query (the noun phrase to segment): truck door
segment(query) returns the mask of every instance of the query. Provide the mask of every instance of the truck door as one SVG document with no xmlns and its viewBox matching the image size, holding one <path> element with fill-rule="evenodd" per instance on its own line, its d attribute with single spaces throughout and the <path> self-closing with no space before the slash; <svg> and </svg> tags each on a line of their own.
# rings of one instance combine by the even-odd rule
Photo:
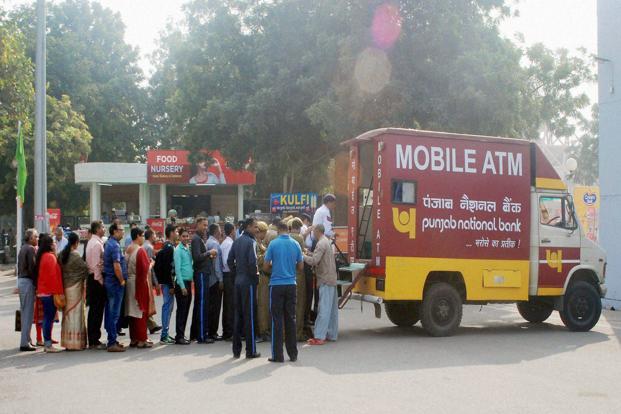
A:
<svg viewBox="0 0 621 414">
<path fill-rule="evenodd" d="M 538 202 L 539 224 L 538 223 L 539 236 L 537 240 L 538 244 L 538 273 L 537 296 L 553 296 L 562 295 L 566 279 L 572 268 L 580 264 L 580 232 L 574 210 L 573 202 L 570 195 L 553 193 L 546 194 L 540 192 L 537 196 Z"/>
</svg>

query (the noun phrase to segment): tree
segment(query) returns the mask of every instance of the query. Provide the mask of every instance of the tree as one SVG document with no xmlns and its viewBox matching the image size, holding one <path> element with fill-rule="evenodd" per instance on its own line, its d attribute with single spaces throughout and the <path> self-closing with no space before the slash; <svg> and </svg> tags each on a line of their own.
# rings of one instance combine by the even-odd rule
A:
<svg viewBox="0 0 621 414">
<path fill-rule="evenodd" d="M 140 84 L 143 80 L 143 75 L 137 64 L 138 58 L 137 50 L 126 44 L 124 40 L 125 27 L 119 14 L 102 7 L 98 2 L 75 0 L 68 0 L 61 3 L 48 4 L 47 67 L 48 93 L 61 101 L 63 95 L 70 96 L 73 105 L 78 112 L 82 113 L 93 137 L 91 154 L 88 158 L 92 161 L 132 161 L 144 157 L 145 149 L 151 145 L 147 121 L 144 117 L 147 96 Z M 27 38 L 29 55 L 34 59 L 35 43 L 35 13 L 33 5 L 23 7 L 12 13 L 12 17 Z"/>
<path fill-rule="evenodd" d="M 599 112 L 597 104 L 592 106 L 592 115 L 590 120 L 585 120 L 581 126 L 582 133 L 577 140 L 568 150 L 569 155 L 578 161 L 578 167 L 571 178 L 573 182 L 586 185 L 594 185 L 598 184 L 599 172 L 599 118 L 598 116 Z"/>
<path fill-rule="evenodd" d="M 33 65 L 25 53 L 25 39 L 15 28 L 13 24 L 5 19 L 0 9 L 0 178 L 0 206 L 5 211 L 15 211 L 15 200 L 16 170 L 12 167 L 16 144 L 18 122 L 21 120 L 27 147 L 32 141 L 29 137 L 31 130 L 30 120 L 34 102 L 34 90 L 32 81 Z"/>
<path fill-rule="evenodd" d="M 338 0 L 327 1 L 195 0 L 186 5 L 184 22 L 161 38 L 162 50 L 156 62 L 157 70 L 151 82 L 152 96 L 156 97 L 159 141 L 194 148 L 220 149 L 238 166 L 251 156 L 263 185 L 258 191 L 319 190 L 326 181 L 327 162 L 339 149 L 339 142 L 371 129 L 390 126 L 537 139 L 542 128 L 557 136 L 571 135 L 588 100 L 575 90 L 592 76 L 584 56 L 571 56 L 565 51 L 553 52 L 539 45 L 527 48 L 499 36 L 498 21 L 514 11 L 501 0 L 401 0 L 397 2 Z"/>
<path fill-rule="evenodd" d="M 526 62 L 525 66 L 526 80 L 524 95 L 527 103 L 521 117 L 528 122 L 530 127 L 526 126 L 525 131 L 530 138 L 541 136 L 547 144 L 562 142 L 566 138 L 573 138 L 580 126 L 588 122 L 582 111 L 589 106 L 590 102 L 585 92 L 580 91 L 580 87 L 589 82 L 593 82 L 595 78 L 590 60 L 585 49 L 580 49 L 576 55 L 571 55 L 567 49 L 560 49 L 553 51 L 540 43 L 527 47 L 523 47 L 523 52 Z"/>
<path fill-rule="evenodd" d="M 13 165 L 17 134 L 17 122 L 22 121 L 24 132 L 27 167 L 30 174 L 26 189 L 26 217 L 32 217 L 33 171 L 34 140 L 32 134 L 32 129 L 34 114 L 33 64 L 26 54 L 26 38 L 15 27 L 14 23 L 4 20 L 0 15 L 0 177 L 0 207 L 5 211 L 15 211 L 15 199 L 16 171 Z M 47 153 L 48 189 L 50 205 L 56 204 L 69 212 L 80 212 L 85 200 L 85 192 L 74 184 L 73 165 L 89 155 L 91 137 L 82 115 L 76 112 L 72 107 L 68 96 L 62 96 L 59 100 L 47 95 Z"/>
</svg>

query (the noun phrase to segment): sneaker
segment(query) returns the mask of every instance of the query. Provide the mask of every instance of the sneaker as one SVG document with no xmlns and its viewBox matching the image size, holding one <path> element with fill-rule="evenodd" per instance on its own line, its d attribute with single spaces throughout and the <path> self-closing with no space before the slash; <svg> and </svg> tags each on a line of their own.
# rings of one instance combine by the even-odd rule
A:
<svg viewBox="0 0 621 414">
<path fill-rule="evenodd" d="M 107 348 L 107 351 L 110 352 L 125 352 L 126 350 L 127 349 L 118 345 L 120 344 L 115 344 Z"/>
<path fill-rule="evenodd" d="M 46 346 L 44 349 L 45 352 L 48 353 L 58 353 L 62 352 L 62 349 L 58 348 L 57 348 L 52 345 L 53 346 Z"/>
<path fill-rule="evenodd" d="M 175 344 L 175 340 L 169 336 L 166 337 L 161 339 L 160 344 L 164 345 L 168 345 Z"/>
</svg>

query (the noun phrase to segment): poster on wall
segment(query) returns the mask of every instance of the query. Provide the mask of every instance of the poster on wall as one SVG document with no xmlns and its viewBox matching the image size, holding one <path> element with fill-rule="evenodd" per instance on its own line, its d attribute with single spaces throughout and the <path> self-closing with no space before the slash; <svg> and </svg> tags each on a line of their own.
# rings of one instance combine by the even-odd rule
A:
<svg viewBox="0 0 621 414">
<path fill-rule="evenodd" d="M 256 177 L 254 173 L 245 169 L 237 170 L 230 168 L 225 158 L 217 151 L 202 151 L 190 157 L 190 151 L 180 150 L 149 150 L 147 154 L 147 180 L 149 184 L 175 184 L 198 185 L 251 185 L 256 183 Z"/>
<path fill-rule="evenodd" d="M 61 226 L 61 210 L 57 208 L 48 208 L 47 211 L 49 218 L 49 228 L 52 230 L 56 229 L 60 224 Z"/>
<path fill-rule="evenodd" d="M 272 193 L 270 199 L 270 208 L 272 213 L 275 214 L 286 212 L 299 212 L 312 213 L 317 209 L 318 197 L 317 193 Z"/>
<path fill-rule="evenodd" d="M 579 222 L 580 221 L 583 232 L 586 237 L 594 242 L 598 242 L 599 230 L 599 220 L 600 194 L 599 187 L 595 186 L 574 186 L 574 202 Z"/>
</svg>

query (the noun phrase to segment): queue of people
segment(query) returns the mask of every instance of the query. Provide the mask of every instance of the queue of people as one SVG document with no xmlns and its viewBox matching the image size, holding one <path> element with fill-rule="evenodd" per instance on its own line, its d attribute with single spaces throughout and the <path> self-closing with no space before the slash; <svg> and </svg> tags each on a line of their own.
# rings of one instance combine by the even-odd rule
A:
<svg viewBox="0 0 621 414">
<path fill-rule="evenodd" d="M 331 243 L 332 231 L 331 209 L 337 199 L 328 194 L 313 220 L 308 215 L 265 223 L 249 217 L 237 230 L 231 223 L 209 225 L 206 219 L 198 217 L 193 237 L 187 229 L 170 224 L 165 229 L 165 242 L 159 251 L 155 251 L 156 238 L 151 230 L 144 231 L 136 226 L 131 228 L 124 252 L 120 243 L 126 237 L 122 226 L 115 221 L 108 229 L 108 239 L 104 241 L 105 229 L 101 221 L 92 222 L 89 231 L 90 237 L 82 257 L 78 252 L 80 241 L 78 234 L 38 234 L 33 228 L 26 231 L 24 245 L 19 254 L 18 283 L 21 317 L 20 352 L 37 350 L 30 336 L 32 324 L 40 328 L 45 352 L 52 353 L 68 350 L 96 349 L 122 353 L 128 348 L 118 340 L 124 319 L 129 323 L 130 347 L 142 349 L 154 346 L 147 335 L 154 323 L 161 330 L 160 345 L 211 344 L 218 341 L 231 341 L 233 356 L 239 358 L 245 345 L 245 358 L 259 358 L 256 342 L 271 341 L 270 362 L 284 362 L 283 337 L 290 361 L 297 361 L 297 342 L 304 341 L 311 345 L 323 345 L 327 341 L 336 341 L 338 335 L 337 272 Z M 58 310 L 62 313 L 60 349 L 52 338 L 53 323 L 58 320 Z M 161 310 L 155 310 L 154 290 L 163 297 Z M 174 338 L 170 332 L 170 323 L 176 303 Z M 107 334 L 106 344 L 101 342 L 102 322 Z M 157 313 L 161 316 L 161 327 L 151 318 Z M 316 316 L 313 330 L 312 303 L 314 297 Z M 191 316 L 190 335 L 186 338 L 186 328 Z"/>
</svg>

